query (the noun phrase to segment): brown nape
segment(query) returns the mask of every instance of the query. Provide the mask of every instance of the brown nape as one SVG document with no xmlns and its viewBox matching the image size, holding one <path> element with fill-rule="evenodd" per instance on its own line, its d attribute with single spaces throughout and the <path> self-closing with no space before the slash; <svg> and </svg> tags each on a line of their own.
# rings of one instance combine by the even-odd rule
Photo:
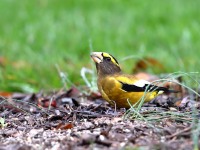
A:
<svg viewBox="0 0 200 150">
<path fill-rule="evenodd" d="M 96 64 L 97 71 L 98 75 L 102 76 L 107 75 L 116 74 L 117 73 L 121 73 L 121 68 L 118 66 L 114 64 L 110 61 L 111 62 L 104 61 L 98 64 Z"/>
</svg>

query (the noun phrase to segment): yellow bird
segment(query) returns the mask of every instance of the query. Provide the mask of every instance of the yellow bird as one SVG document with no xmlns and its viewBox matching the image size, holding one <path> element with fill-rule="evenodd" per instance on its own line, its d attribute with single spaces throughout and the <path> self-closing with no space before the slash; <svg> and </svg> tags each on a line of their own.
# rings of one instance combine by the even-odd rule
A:
<svg viewBox="0 0 200 150">
<path fill-rule="evenodd" d="M 144 80 L 138 79 L 132 75 L 124 74 L 122 72 L 118 62 L 113 56 L 105 52 L 93 52 L 92 54 L 91 52 L 91 57 L 95 63 L 96 64 L 97 74 L 98 77 L 97 82 L 98 88 L 103 98 L 107 101 L 112 105 L 116 105 L 119 108 L 130 108 L 130 104 L 132 105 L 137 103 L 139 101 L 144 97 L 144 101 L 146 102 L 150 101 L 156 97 L 164 92 L 167 93 L 171 92 L 175 92 L 177 91 L 170 90 L 167 88 L 154 85 L 149 82 Z"/>
</svg>

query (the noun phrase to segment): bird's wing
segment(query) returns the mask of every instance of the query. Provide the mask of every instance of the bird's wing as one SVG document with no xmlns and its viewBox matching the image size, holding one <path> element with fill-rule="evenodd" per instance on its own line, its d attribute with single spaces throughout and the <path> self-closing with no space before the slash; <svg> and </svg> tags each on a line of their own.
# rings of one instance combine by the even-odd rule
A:
<svg viewBox="0 0 200 150">
<path fill-rule="evenodd" d="M 126 92 L 144 92 L 145 90 L 145 85 L 149 85 L 150 83 L 147 81 L 143 80 L 139 80 L 132 76 L 118 75 L 120 76 L 109 76 L 105 78 L 101 81 L 101 85 L 103 90 L 108 92 L 108 91 L 112 92 L 118 90 Z"/>
<path fill-rule="evenodd" d="M 156 86 L 145 80 L 135 78 L 134 76 L 124 75 L 121 75 L 117 76 L 113 76 L 107 77 L 107 79 L 103 81 L 102 88 L 105 89 L 110 89 L 108 90 L 117 89 L 115 88 L 122 90 L 126 92 L 143 92 L 147 91 L 150 92 L 155 91 L 168 93 L 169 92 L 175 92 L 177 91 L 169 90 L 168 88 Z"/>
<path fill-rule="evenodd" d="M 134 76 L 128 75 L 123 75 L 125 76 L 121 75 L 123 76 L 116 76 L 115 79 L 119 82 L 121 83 L 121 89 L 127 92 L 142 92 L 147 91 L 149 92 L 156 91 L 169 93 L 167 92 L 175 92 L 177 91 L 170 90 L 167 88 L 154 85 L 149 82 L 145 80 L 135 78 Z"/>
<path fill-rule="evenodd" d="M 151 85 L 150 82 L 149 82 L 145 80 L 138 79 L 133 76 L 117 76 L 116 79 L 121 85 L 121 89 L 127 92 L 143 92 L 151 87 L 152 89 L 154 86 L 155 85 Z"/>
</svg>

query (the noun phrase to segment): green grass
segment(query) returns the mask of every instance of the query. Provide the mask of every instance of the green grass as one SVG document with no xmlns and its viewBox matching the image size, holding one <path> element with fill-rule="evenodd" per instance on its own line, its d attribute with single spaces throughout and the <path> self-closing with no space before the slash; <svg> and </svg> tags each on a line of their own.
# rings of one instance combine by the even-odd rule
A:
<svg viewBox="0 0 200 150">
<path fill-rule="evenodd" d="M 27 0 L 0 0 L 0 12 L 1 16 L 0 27 L 0 57 L 6 58 L 7 62 L 4 67 L 0 67 L 0 91 L 30 91 L 44 89 L 53 89 L 62 87 L 62 83 L 55 66 L 57 64 L 62 71 L 67 74 L 69 79 L 76 84 L 84 84 L 79 72 L 83 66 L 92 68 L 89 55 L 90 51 L 90 40 L 94 51 L 106 51 L 114 55 L 119 60 L 127 56 L 134 55 L 138 57 L 142 57 L 146 56 L 155 58 L 165 65 L 166 72 L 173 72 L 182 71 L 187 72 L 199 70 L 200 63 L 199 59 L 200 53 L 199 30 L 200 22 L 199 9 L 200 1 L 174 0 L 165 1 L 155 0 L 150 1 L 142 0 L 129 0 L 125 1 L 115 0 L 103 0 L 99 1 L 91 0 L 59 0 L 37 0 L 33 1 Z M 130 72 L 137 59 L 130 60 L 121 62 L 123 68 L 126 72 Z M 162 69 L 161 71 L 156 73 L 163 73 Z"/>
</svg>

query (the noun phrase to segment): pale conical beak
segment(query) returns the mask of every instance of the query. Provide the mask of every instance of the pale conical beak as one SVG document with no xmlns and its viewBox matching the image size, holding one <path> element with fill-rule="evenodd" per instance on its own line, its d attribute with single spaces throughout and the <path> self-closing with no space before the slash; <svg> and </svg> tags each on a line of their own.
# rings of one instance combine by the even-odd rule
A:
<svg viewBox="0 0 200 150">
<path fill-rule="evenodd" d="M 98 63 L 98 64 L 103 61 L 103 59 L 102 52 L 92 52 L 90 55 L 94 62 Z"/>
</svg>

